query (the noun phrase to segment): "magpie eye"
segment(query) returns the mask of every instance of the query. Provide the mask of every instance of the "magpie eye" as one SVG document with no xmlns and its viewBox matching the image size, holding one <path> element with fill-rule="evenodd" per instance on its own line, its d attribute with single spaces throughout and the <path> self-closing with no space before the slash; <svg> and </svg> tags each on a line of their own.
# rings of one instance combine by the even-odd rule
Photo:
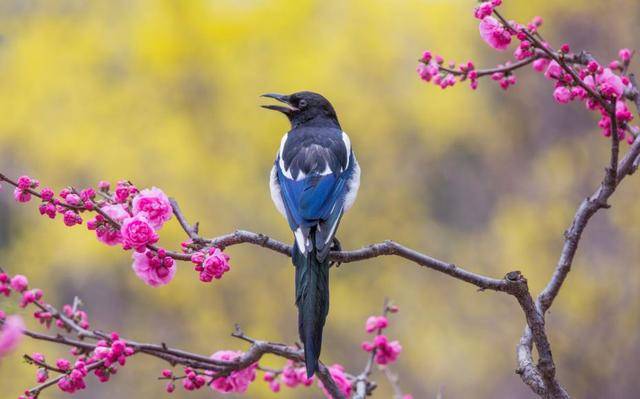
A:
<svg viewBox="0 0 640 399">
<path fill-rule="evenodd" d="M 307 105 L 307 101 L 303 99 L 301 99 L 298 103 L 298 108 L 300 108 L 301 109 L 306 107 Z"/>
</svg>

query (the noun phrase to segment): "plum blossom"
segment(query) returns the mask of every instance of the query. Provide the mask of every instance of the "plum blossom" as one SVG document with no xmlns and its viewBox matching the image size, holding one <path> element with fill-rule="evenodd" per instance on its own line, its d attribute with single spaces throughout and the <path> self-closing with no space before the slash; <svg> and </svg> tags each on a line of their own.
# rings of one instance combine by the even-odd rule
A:
<svg viewBox="0 0 640 399">
<path fill-rule="evenodd" d="M 334 380 L 339 390 L 343 393 L 345 397 L 350 397 L 352 390 L 352 385 L 346 376 L 344 372 L 344 367 L 339 364 L 335 364 L 328 367 L 329 372 L 331 376 Z M 328 392 L 320 380 L 318 383 L 322 390 L 326 398 L 333 399 L 332 395 Z"/>
<path fill-rule="evenodd" d="M 561 66 L 554 60 L 550 61 L 544 75 L 547 79 L 553 80 L 557 80 L 562 78 L 563 74 L 563 70 Z"/>
<path fill-rule="evenodd" d="M 623 62 L 628 63 L 631 59 L 632 55 L 632 51 L 631 50 L 627 48 L 624 48 L 619 51 L 619 57 Z"/>
<path fill-rule="evenodd" d="M 10 279 L 10 284 L 11 288 L 16 291 L 21 293 L 21 292 L 25 291 L 28 287 L 28 279 L 23 275 L 19 275 L 19 274 Z"/>
<path fill-rule="evenodd" d="M 565 104 L 570 102 L 572 98 L 572 93 L 570 89 L 564 86 L 558 86 L 554 91 L 553 95 L 555 99 L 558 103 Z"/>
<path fill-rule="evenodd" d="M 147 284 L 153 287 L 156 287 L 168 284 L 174 277 L 176 272 L 176 268 L 174 259 L 166 255 L 164 251 L 160 251 L 157 255 L 147 249 L 146 253 L 134 252 L 133 257 L 134 261 L 132 267 L 137 276 Z"/>
<path fill-rule="evenodd" d="M 296 367 L 295 363 L 289 360 L 283 369 L 281 377 L 283 383 L 288 387 L 293 388 L 299 385 L 309 386 L 313 383 L 314 377 L 307 378 L 306 372 L 306 368 L 302 366 Z"/>
<path fill-rule="evenodd" d="M 143 252 L 146 246 L 146 245 L 153 244 L 158 241 L 159 238 L 155 231 L 145 216 L 141 214 L 127 218 L 123 222 L 120 231 L 122 238 L 123 248 L 128 249 L 132 248 L 139 252 Z"/>
<path fill-rule="evenodd" d="M 397 340 L 389 342 L 387 336 L 380 334 L 375 337 L 373 342 L 363 342 L 362 347 L 366 352 L 376 351 L 374 361 L 380 365 L 386 365 L 396 361 L 402 349 L 402 347 Z"/>
<path fill-rule="evenodd" d="M 29 191 L 21 189 L 18 187 L 14 189 L 14 198 L 17 202 L 24 203 L 29 202 L 31 199 L 31 194 Z"/>
<path fill-rule="evenodd" d="M 211 388 L 219 392 L 227 393 L 231 392 L 240 393 L 244 393 L 247 389 L 251 382 L 255 380 L 256 374 L 257 363 L 253 363 L 246 368 L 231 372 L 228 376 L 224 377 L 214 378 L 210 384 Z M 244 352 L 238 351 L 217 351 L 210 357 L 215 360 L 219 360 L 232 361 L 242 356 Z"/>
<path fill-rule="evenodd" d="M 199 277 L 202 282 L 211 282 L 213 278 L 220 279 L 223 275 L 225 273 L 230 270 L 230 266 L 229 261 L 230 257 L 219 249 L 214 247 L 209 249 L 208 254 L 200 252 L 193 254 L 191 258 L 191 261 L 196 264 L 195 269 L 200 273 Z"/>
<path fill-rule="evenodd" d="M 17 315 L 13 315 L 5 318 L 3 323 L 0 327 L 0 358 L 5 356 L 18 346 L 23 336 L 22 333 L 25 329 L 24 323 L 21 317 Z"/>
<path fill-rule="evenodd" d="M 491 16 L 487 16 L 480 22 L 479 29 L 481 38 L 488 44 L 495 49 L 501 51 L 505 50 L 511 42 L 511 33 L 497 20 Z"/>
<path fill-rule="evenodd" d="M 113 246 L 122 242 L 122 237 L 120 229 L 107 222 L 102 215 L 97 215 L 95 218 L 87 222 L 87 227 L 91 230 L 95 230 L 98 240 L 108 245 Z M 131 216 L 122 204 L 116 204 L 114 205 L 107 205 L 102 207 L 101 210 L 113 220 L 121 224 L 127 218 Z"/>
<path fill-rule="evenodd" d="M 386 328 L 388 325 L 388 321 L 386 317 L 384 316 L 370 316 L 367 320 L 365 325 L 365 329 L 367 333 L 372 333 L 372 332 Z"/>
<path fill-rule="evenodd" d="M 168 198 L 163 191 L 155 187 L 154 188 L 141 190 L 134 198 L 132 202 L 132 211 L 134 215 L 144 214 L 150 223 L 157 231 L 167 221 L 171 219 L 172 215 L 172 208 Z"/>
<path fill-rule="evenodd" d="M 613 73 L 611 69 L 605 68 L 602 73 L 597 77 L 596 82 L 598 83 L 601 93 L 607 96 L 615 97 L 620 98 L 624 92 L 625 85 L 623 83 L 622 79 L 617 75 Z"/>
</svg>

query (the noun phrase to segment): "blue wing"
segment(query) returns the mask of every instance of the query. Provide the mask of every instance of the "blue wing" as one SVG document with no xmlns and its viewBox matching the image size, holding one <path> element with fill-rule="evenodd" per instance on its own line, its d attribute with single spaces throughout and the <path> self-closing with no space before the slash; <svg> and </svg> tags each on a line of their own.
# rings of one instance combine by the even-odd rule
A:
<svg viewBox="0 0 640 399">
<path fill-rule="evenodd" d="M 298 247 L 302 247 L 298 235 L 299 234 L 306 239 L 311 229 L 315 227 L 313 240 L 319 256 L 324 257 L 328 251 L 343 212 L 343 207 L 348 188 L 348 182 L 354 171 L 355 160 L 352 153 L 350 155 L 347 170 L 338 170 L 328 174 L 311 173 L 300 179 L 296 179 L 286 176 L 280 165 L 280 156 L 276 160 L 277 177 L 290 228 L 295 232 L 301 232 L 296 235 Z M 305 247 L 311 244 L 306 240 Z M 305 252 L 305 248 L 300 249 Z"/>
</svg>

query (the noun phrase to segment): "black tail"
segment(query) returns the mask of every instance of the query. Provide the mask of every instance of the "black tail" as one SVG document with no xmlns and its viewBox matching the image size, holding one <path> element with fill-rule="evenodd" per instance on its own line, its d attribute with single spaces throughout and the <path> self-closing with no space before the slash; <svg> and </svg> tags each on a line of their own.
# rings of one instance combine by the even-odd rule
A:
<svg viewBox="0 0 640 399">
<path fill-rule="evenodd" d="M 315 244 L 310 252 L 305 256 L 300 252 L 296 244 L 294 244 L 292 260 L 296 270 L 295 284 L 296 294 L 296 305 L 298 309 L 299 336 L 304 346 L 307 377 L 310 378 L 318 368 L 318 361 L 321 351 L 322 333 L 329 308 L 329 260 L 326 255 L 322 261 L 318 259 Z"/>
</svg>

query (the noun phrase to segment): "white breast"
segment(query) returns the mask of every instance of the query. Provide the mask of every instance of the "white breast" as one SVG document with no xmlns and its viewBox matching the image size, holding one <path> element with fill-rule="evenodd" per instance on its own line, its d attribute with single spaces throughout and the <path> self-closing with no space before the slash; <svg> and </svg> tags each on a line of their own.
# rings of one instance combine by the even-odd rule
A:
<svg viewBox="0 0 640 399">
<path fill-rule="evenodd" d="M 280 185 L 277 179 L 277 175 L 276 166 L 274 165 L 271 171 L 270 176 L 270 191 L 272 200 L 274 203 L 277 210 L 286 218 L 286 211 L 283 199 L 282 198 Z"/>
<path fill-rule="evenodd" d="M 343 209 L 345 212 L 350 209 L 353 205 L 356 199 L 360 184 L 361 170 L 359 165 L 356 159 L 354 153 L 353 157 L 354 161 L 354 166 L 353 175 L 347 183 L 347 191 L 344 202 Z"/>
</svg>

